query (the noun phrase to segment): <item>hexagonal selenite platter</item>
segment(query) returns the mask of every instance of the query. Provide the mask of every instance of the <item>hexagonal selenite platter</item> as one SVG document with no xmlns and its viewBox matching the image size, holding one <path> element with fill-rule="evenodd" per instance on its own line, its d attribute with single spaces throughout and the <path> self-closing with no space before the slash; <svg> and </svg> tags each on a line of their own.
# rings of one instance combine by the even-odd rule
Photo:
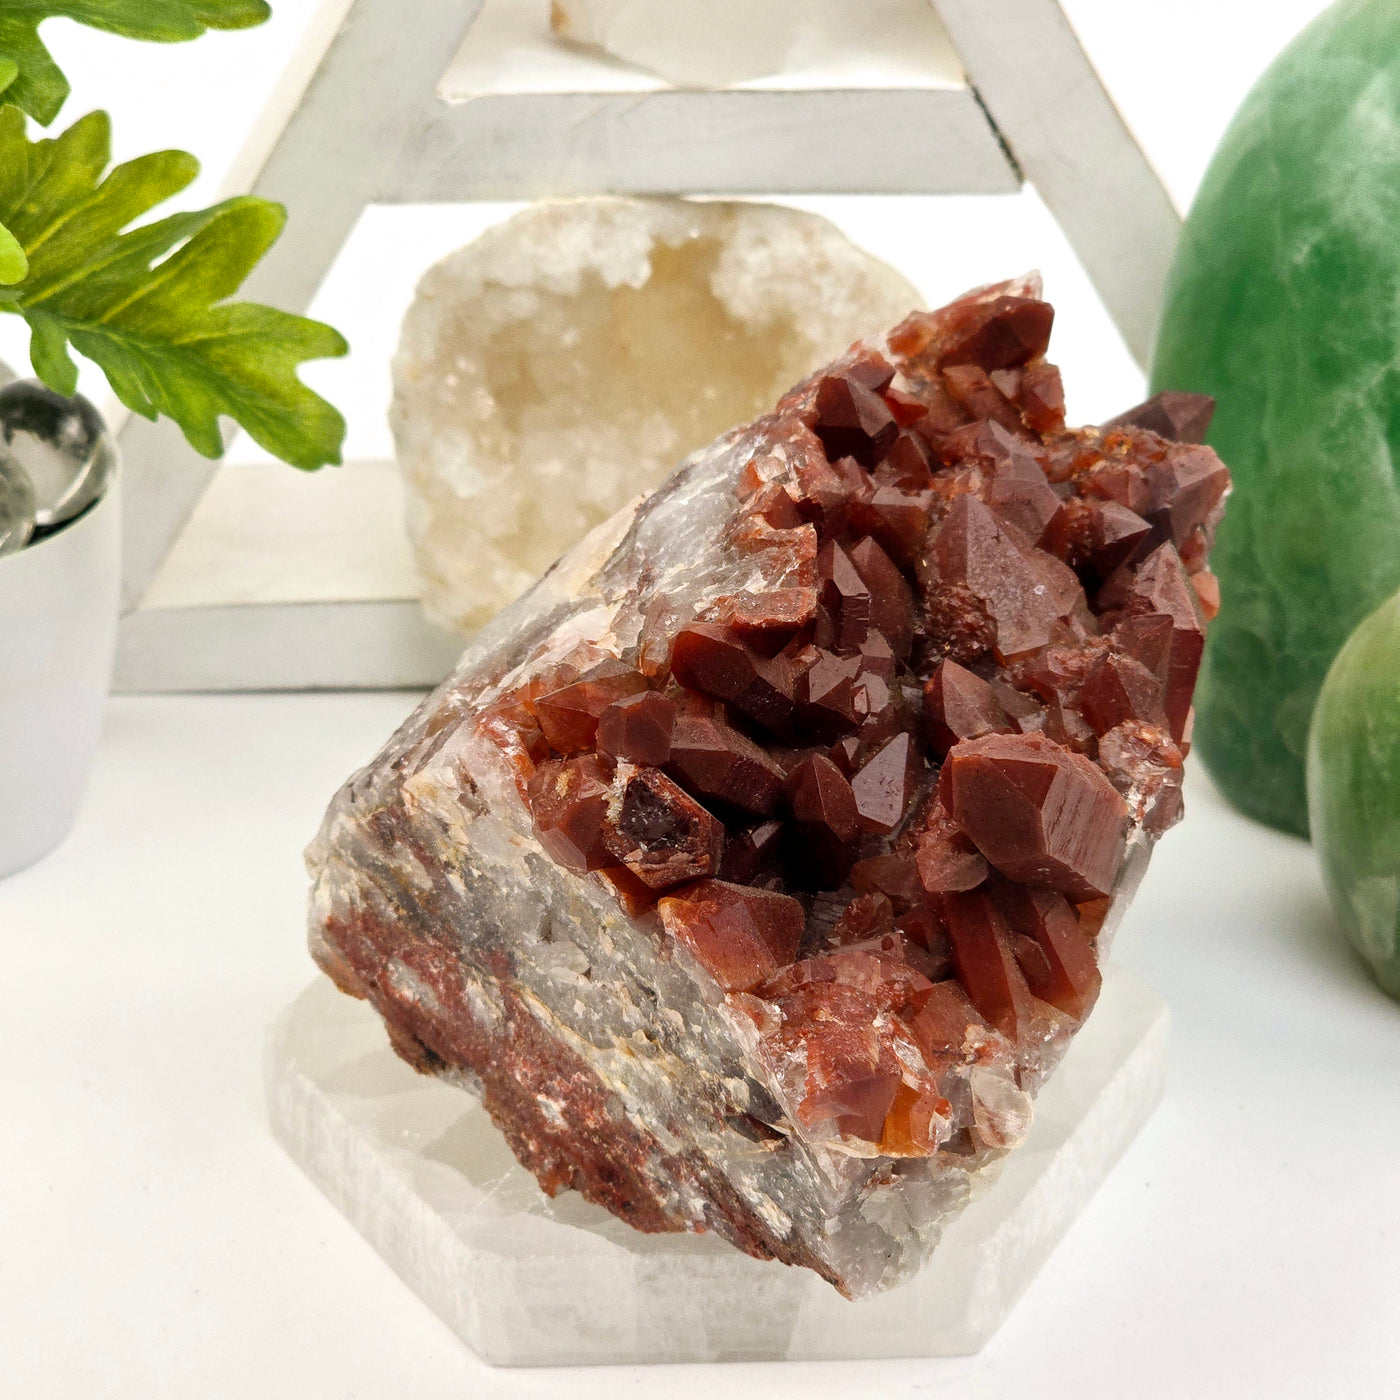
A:
<svg viewBox="0 0 1400 1400">
<path fill-rule="evenodd" d="M 445 1323 L 487 1361 L 503 1366 L 962 1355 L 977 1351 L 991 1336 L 1154 1109 L 1165 1081 L 1169 1018 L 1163 1001 L 1124 970 L 1109 966 L 1097 1008 L 1038 1097 L 1032 1131 L 986 1192 L 950 1225 L 930 1264 L 910 1282 L 874 1298 L 849 1303 L 811 1271 L 752 1259 L 715 1237 L 680 1234 L 643 1235 L 570 1192 L 550 1201 L 517 1162 L 479 1104 L 460 1089 L 412 1071 L 390 1051 L 378 1015 L 321 980 L 309 987 L 274 1024 L 267 1049 L 268 1101 L 273 1132 L 299 1165 Z"/>
</svg>

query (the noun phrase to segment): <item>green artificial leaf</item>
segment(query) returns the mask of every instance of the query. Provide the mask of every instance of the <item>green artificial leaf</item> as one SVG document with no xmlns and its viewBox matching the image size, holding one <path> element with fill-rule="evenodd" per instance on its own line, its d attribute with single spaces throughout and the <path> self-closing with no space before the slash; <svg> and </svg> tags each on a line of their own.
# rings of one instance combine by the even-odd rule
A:
<svg viewBox="0 0 1400 1400">
<path fill-rule="evenodd" d="M 210 29 L 242 29 L 263 23 L 271 14 L 266 0 L 0 0 L 0 52 L 16 65 L 16 76 L 6 98 L 45 126 L 55 119 L 69 92 L 69 84 L 38 35 L 38 27 L 45 19 L 62 17 L 126 38 L 159 42 L 175 42 L 195 39 Z"/>
<path fill-rule="evenodd" d="M 209 209 L 173 215 L 124 232 L 130 224 L 190 183 L 199 168 L 193 157 L 178 150 L 151 154 L 108 170 L 111 128 L 106 112 L 89 113 L 56 138 L 29 141 L 19 109 L 0 107 L 0 221 L 13 232 L 28 259 L 28 276 L 17 286 L 0 289 L 0 309 L 22 314 L 31 327 L 31 359 L 40 377 L 59 393 L 73 394 L 78 376 L 69 348 L 98 363 L 121 402 L 151 420 L 162 414 L 176 421 L 197 451 L 211 458 L 222 453 L 219 415 L 231 416 L 267 451 L 304 470 L 339 462 L 345 424 L 339 413 L 297 379 L 302 361 L 345 354 L 345 340 L 329 326 L 261 305 L 228 301 L 280 233 L 286 218 L 282 206 L 252 196 L 229 199 Z"/>
<path fill-rule="evenodd" d="M 0 285 L 12 285 L 23 280 L 28 270 L 27 258 L 22 246 L 7 227 L 0 223 Z"/>
<path fill-rule="evenodd" d="M 0 224 L 0 285 L 11 285 L 21 280 L 27 274 L 27 261 L 23 249 L 7 228 Z M 12 84 L 18 73 L 18 66 L 13 60 L 0 56 L 0 92 Z"/>
</svg>

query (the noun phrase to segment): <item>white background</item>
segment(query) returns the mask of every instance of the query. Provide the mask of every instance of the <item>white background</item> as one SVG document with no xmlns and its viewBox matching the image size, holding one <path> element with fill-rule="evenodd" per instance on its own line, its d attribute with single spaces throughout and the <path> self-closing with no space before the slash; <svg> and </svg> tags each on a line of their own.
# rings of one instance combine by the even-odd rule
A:
<svg viewBox="0 0 1400 1400">
<path fill-rule="evenodd" d="M 1196 771 L 1185 825 L 1166 839 L 1119 942 L 1119 957 L 1167 996 L 1176 1017 L 1171 1083 L 1163 1106 L 992 1343 L 978 1357 L 952 1361 L 503 1373 L 482 1366 L 399 1282 L 269 1140 L 259 1084 L 262 1031 L 311 974 L 302 944 L 300 851 L 333 788 L 376 749 L 412 701 L 401 695 L 134 698 L 114 701 L 91 793 L 76 834 L 47 862 L 0 885 L 0 951 L 7 982 L 0 1017 L 0 1397 L 179 1397 L 725 1397 L 732 1396 L 1163 1397 L 1379 1397 L 1400 1392 L 1400 1011 L 1376 992 L 1334 933 L 1309 849 L 1230 814 Z M 1186 203 L 1230 110 L 1275 51 L 1319 6 L 1304 0 L 1076 0 L 1067 7 L 1177 199 Z M 266 31 L 212 37 L 176 54 L 83 37 L 61 22 L 48 26 L 80 93 L 66 117 L 104 102 L 118 115 L 120 154 L 182 143 L 217 168 L 236 149 L 249 104 L 310 9 L 307 0 L 281 0 Z M 958 201 L 928 211 L 935 224 L 978 219 L 979 238 L 937 244 L 911 272 L 931 297 L 1040 261 L 1059 307 L 1058 357 L 1068 368 L 1072 409 L 1088 419 L 1120 406 L 1138 385 L 1092 297 L 1034 202 L 1017 198 L 977 212 Z M 352 440 L 377 450 L 395 320 L 426 257 L 452 244 L 443 222 L 416 236 L 397 213 L 362 255 L 381 296 L 344 297 L 335 315 L 359 346 L 352 361 L 314 371 L 325 391 L 357 407 Z M 853 231 L 878 252 L 909 245 L 894 205 L 882 205 Z"/>
</svg>

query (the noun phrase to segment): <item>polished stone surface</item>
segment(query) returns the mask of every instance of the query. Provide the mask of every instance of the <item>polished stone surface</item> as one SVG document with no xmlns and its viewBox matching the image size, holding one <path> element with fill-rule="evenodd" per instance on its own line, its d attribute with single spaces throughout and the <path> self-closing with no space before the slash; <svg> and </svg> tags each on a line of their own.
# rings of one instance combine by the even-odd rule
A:
<svg viewBox="0 0 1400 1400">
<path fill-rule="evenodd" d="M 1189 215 L 1173 269 L 1153 373 L 1153 387 L 1211 394 L 1218 403 L 1208 439 L 1233 472 L 1236 489 L 1212 559 L 1223 593 L 1198 692 L 1197 744 L 1222 789 L 1246 812 L 1283 829 L 1305 833 L 1304 754 L 1309 718 L 1327 667 L 1352 628 L 1400 585 L 1400 370 L 1400 10 L 1389 0 L 1344 0 L 1315 21 L 1281 56 L 1249 96 L 1223 140 Z"/>
<path fill-rule="evenodd" d="M 1397 594 L 1361 623 L 1334 660 L 1321 691 L 1310 731 L 1307 778 L 1312 835 L 1340 928 L 1364 959 L 1381 987 L 1400 999 L 1400 598 Z"/>
</svg>

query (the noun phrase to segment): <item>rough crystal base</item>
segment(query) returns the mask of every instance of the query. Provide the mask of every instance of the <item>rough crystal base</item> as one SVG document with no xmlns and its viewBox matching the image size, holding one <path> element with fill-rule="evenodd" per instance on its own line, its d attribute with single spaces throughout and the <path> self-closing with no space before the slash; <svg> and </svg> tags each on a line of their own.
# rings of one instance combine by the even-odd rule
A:
<svg viewBox="0 0 1400 1400">
<path fill-rule="evenodd" d="M 930 1265 L 909 1283 L 871 1299 L 849 1303 L 811 1271 L 752 1259 L 716 1238 L 681 1234 L 643 1235 L 570 1192 L 550 1201 L 517 1162 L 479 1104 L 456 1087 L 413 1072 L 392 1054 L 376 1013 L 318 980 L 274 1024 L 268 1048 L 268 1101 L 273 1131 L 289 1153 L 431 1308 L 484 1359 L 501 1366 L 969 1355 L 986 1343 L 1153 1110 L 1165 1080 L 1169 1017 L 1162 999 L 1122 969 L 1109 967 L 1098 1006 L 1038 1099 L 1032 1133 L 987 1192 L 950 1225 Z"/>
</svg>

